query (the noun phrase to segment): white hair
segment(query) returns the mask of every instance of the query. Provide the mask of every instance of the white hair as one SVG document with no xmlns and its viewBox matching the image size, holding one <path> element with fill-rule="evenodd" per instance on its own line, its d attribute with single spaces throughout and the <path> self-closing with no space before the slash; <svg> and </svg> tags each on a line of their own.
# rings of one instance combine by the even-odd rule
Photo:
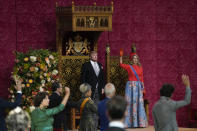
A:
<svg viewBox="0 0 197 131">
<path fill-rule="evenodd" d="M 84 83 L 80 85 L 79 89 L 82 94 L 86 94 L 91 88 L 91 87 L 88 83 Z"/>
<path fill-rule="evenodd" d="M 115 88 L 114 84 L 111 83 L 107 83 L 105 86 L 104 91 L 106 96 L 114 95 L 115 91 L 116 91 Z"/>
<path fill-rule="evenodd" d="M 23 131 L 28 130 L 28 128 L 30 125 L 30 117 L 28 113 L 19 107 L 16 107 L 16 108 L 10 111 L 8 116 L 6 118 L 6 122 L 8 129 L 8 131 Z"/>
</svg>

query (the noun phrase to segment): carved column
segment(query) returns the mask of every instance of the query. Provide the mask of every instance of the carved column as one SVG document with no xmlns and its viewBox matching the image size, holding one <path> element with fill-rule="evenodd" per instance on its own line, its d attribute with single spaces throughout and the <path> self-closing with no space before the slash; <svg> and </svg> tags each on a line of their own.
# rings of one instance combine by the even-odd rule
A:
<svg viewBox="0 0 197 131">
<path fill-rule="evenodd" d="M 110 82 L 110 48 L 109 44 L 107 44 L 106 49 L 106 72 L 107 78 L 107 82 Z"/>
</svg>

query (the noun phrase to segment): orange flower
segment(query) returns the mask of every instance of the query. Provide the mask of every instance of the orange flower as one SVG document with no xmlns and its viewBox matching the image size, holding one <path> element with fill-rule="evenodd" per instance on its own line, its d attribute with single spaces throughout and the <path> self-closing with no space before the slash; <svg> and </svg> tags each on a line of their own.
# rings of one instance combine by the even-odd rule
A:
<svg viewBox="0 0 197 131">
<path fill-rule="evenodd" d="M 32 94 L 35 95 L 38 93 L 33 91 Z"/>
<path fill-rule="evenodd" d="M 45 61 L 49 61 L 49 58 L 47 57 L 46 56 Z"/>
<path fill-rule="evenodd" d="M 25 61 L 27 62 L 29 59 L 28 57 L 25 57 L 24 60 Z"/>
<path fill-rule="evenodd" d="M 44 63 L 43 65 L 42 63 L 40 66 L 40 69 L 44 69 L 45 67 Z"/>
<path fill-rule="evenodd" d="M 33 83 L 33 80 L 31 79 L 30 78 L 29 83 Z"/>
<path fill-rule="evenodd" d="M 26 87 L 30 87 L 30 84 L 26 84 Z"/>
<path fill-rule="evenodd" d="M 36 69 L 34 67 L 30 67 L 30 71 L 32 72 Z"/>
</svg>

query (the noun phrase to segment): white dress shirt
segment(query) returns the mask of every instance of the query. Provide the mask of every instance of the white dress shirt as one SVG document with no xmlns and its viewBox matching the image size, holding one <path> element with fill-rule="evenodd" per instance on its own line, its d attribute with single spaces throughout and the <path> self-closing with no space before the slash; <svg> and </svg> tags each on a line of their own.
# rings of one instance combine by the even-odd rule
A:
<svg viewBox="0 0 197 131">
<path fill-rule="evenodd" d="M 109 127 L 118 127 L 124 129 L 124 124 L 120 121 L 112 121 L 109 123 Z"/>
<path fill-rule="evenodd" d="M 91 63 L 97 76 L 99 75 L 100 69 L 98 63 L 91 60 L 90 61 Z"/>
</svg>

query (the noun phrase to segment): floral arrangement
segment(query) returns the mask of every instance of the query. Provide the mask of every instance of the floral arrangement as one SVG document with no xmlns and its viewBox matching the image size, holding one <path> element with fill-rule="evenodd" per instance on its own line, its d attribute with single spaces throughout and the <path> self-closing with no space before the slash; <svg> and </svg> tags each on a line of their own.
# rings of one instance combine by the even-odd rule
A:
<svg viewBox="0 0 197 131">
<path fill-rule="evenodd" d="M 13 79 L 19 78 L 21 82 L 22 86 L 23 98 L 22 108 L 26 110 L 32 109 L 33 105 L 33 99 L 36 94 L 41 91 L 51 91 L 51 86 L 54 81 L 58 81 L 59 80 L 58 75 L 58 66 L 57 68 L 58 60 L 58 54 L 54 52 L 50 52 L 49 50 L 39 49 L 41 50 L 30 50 L 29 52 L 25 53 L 16 52 L 16 55 L 15 64 L 13 68 L 12 77 Z M 9 89 L 9 94 L 10 92 L 9 99 L 12 101 L 14 98 L 14 94 L 16 91 L 14 87 L 16 85 L 15 81 L 12 81 L 11 87 Z"/>
</svg>

